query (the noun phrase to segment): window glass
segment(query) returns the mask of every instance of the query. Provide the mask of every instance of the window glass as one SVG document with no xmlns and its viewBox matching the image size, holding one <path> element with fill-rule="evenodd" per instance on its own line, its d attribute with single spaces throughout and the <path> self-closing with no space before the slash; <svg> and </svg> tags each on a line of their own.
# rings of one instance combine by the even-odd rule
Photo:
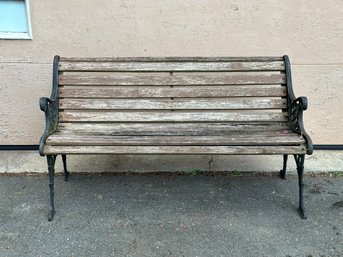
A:
<svg viewBox="0 0 343 257">
<path fill-rule="evenodd" d="M 21 0 L 0 0 L 0 38 L 31 38 L 28 9 L 27 5 L 28 5 L 27 1 Z"/>
</svg>

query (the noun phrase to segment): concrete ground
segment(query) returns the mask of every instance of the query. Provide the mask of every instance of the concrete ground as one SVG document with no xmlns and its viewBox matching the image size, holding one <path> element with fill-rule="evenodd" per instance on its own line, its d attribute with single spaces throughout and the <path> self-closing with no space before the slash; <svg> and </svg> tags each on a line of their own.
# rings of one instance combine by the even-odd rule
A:
<svg viewBox="0 0 343 257">
<path fill-rule="evenodd" d="M 160 256 L 202 256 L 206 257 L 221 256 L 343 256 L 343 177 L 305 177 L 305 201 L 308 212 L 308 220 L 301 220 L 296 210 L 298 199 L 297 177 L 291 176 L 286 180 L 282 180 L 275 176 L 170 176 L 163 175 L 137 176 L 86 176 L 74 175 L 69 182 L 64 182 L 61 176 L 56 177 L 56 216 L 53 222 L 47 222 L 48 202 L 48 179 L 44 176 L 34 176 L 0 177 L 0 256 L 138 256 Z"/>
</svg>

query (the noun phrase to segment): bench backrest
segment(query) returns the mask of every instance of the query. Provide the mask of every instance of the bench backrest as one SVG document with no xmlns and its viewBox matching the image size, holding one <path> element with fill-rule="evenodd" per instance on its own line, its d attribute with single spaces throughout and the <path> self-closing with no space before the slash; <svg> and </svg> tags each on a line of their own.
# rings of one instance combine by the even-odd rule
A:
<svg viewBox="0 0 343 257">
<path fill-rule="evenodd" d="M 285 63 L 282 57 L 256 57 L 254 58 L 60 58 L 58 68 L 59 122 L 61 126 L 90 123 L 106 124 L 111 123 L 138 123 L 142 126 L 147 123 L 155 123 L 165 127 L 167 122 L 170 129 L 177 123 L 189 124 L 194 127 L 201 126 L 205 123 L 215 125 L 226 123 L 235 124 L 241 124 L 235 129 L 256 129 L 256 125 L 270 130 L 274 127 L 264 125 L 273 123 L 275 128 L 287 127 L 288 116 L 287 111 L 287 94 L 285 70 Z"/>
</svg>

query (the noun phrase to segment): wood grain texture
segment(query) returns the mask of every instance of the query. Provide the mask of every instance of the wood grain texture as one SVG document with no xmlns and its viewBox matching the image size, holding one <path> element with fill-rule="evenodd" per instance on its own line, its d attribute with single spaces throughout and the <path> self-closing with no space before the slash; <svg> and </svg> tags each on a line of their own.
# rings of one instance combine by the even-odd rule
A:
<svg viewBox="0 0 343 257">
<path fill-rule="evenodd" d="M 278 123 L 276 122 L 252 122 L 246 123 L 230 122 L 222 123 L 87 123 L 59 123 L 58 133 L 71 135 L 76 134 L 82 134 L 86 136 L 95 134 L 100 135 L 114 135 L 112 136 L 129 135 L 135 136 L 153 135 L 187 136 L 226 135 L 230 135 L 245 132 L 249 132 L 259 134 L 263 132 L 266 133 L 276 133 L 280 131 L 282 134 L 291 132 L 289 125 L 283 122 Z"/>
<path fill-rule="evenodd" d="M 127 87 L 123 86 L 109 87 L 99 87 L 99 86 L 83 88 L 65 86 L 59 88 L 59 96 L 63 98 L 73 97 L 74 98 L 134 98 L 169 97 L 191 97 L 195 98 L 200 97 L 264 97 L 285 97 L 287 94 L 285 86 L 275 85 L 262 85 L 253 87 L 249 86 L 194 86 L 176 86 L 172 87 L 166 86 L 133 86 Z"/>
<path fill-rule="evenodd" d="M 47 145 L 77 145 L 81 146 L 92 145 L 137 145 L 149 146 L 160 145 L 205 145 L 209 146 L 222 145 L 299 145 L 305 143 L 304 139 L 299 135 L 295 133 L 268 133 L 255 133 L 235 134 L 228 136 L 111 136 L 95 135 L 97 134 L 86 136 L 84 135 L 56 133 L 54 135 L 50 136 L 46 142 Z"/>
<path fill-rule="evenodd" d="M 251 121 L 249 122 L 262 121 L 275 121 L 273 122 L 287 121 L 287 113 L 258 112 L 252 112 L 248 111 L 244 112 L 216 112 L 212 111 L 192 112 L 191 111 L 185 112 L 170 112 L 152 111 L 130 112 L 122 112 L 118 111 L 112 112 L 107 111 L 99 112 L 93 112 L 89 111 L 87 112 L 66 110 L 66 111 L 60 113 L 60 122 L 189 122 L 187 121 L 196 122 L 218 122 L 229 121 L 236 122 L 240 121 L 243 122 Z"/>
<path fill-rule="evenodd" d="M 135 74 L 77 74 L 59 75 L 59 85 L 105 85 L 109 86 L 118 85 L 238 85 L 242 84 L 247 85 L 274 84 L 285 84 L 285 74 L 279 74 L 270 73 L 264 74 L 252 74 L 245 72 L 240 74 L 221 73 L 215 74 L 209 73 L 189 74 L 185 73 L 181 74 L 176 73 L 172 76 L 168 74 L 143 74 L 139 73 Z"/>
<path fill-rule="evenodd" d="M 84 62 L 86 61 L 72 62 L 62 61 L 59 65 L 59 71 L 71 71 L 76 72 L 80 71 L 87 72 L 101 71 L 110 72 L 126 72 L 155 71 L 160 72 L 167 71 L 171 72 L 186 71 L 192 72 L 197 71 L 209 72 L 214 71 L 224 71 L 228 72 L 243 71 L 281 71 L 285 69 L 284 63 L 283 61 L 261 62 L 193 62 L 110 62 L 92 61 Z"/>
<path fill-rule="evenodd" d="M 260 155 L 287 154 L 305 154 L 306 152 L 305 146 L 302 145 L 298 146 L 56 146 L 46 145 L 44 152 L 46 154 L 145 154 L 143 155 L 152 154 L 191 155 L 201 155 L 205 154 L 222 155 Z"/>
<path fill-rule="evenodd" d="M 255 57 L 94 57 L 90 58 L 84 57 L 61 57 L 59 62 L 253 62 L 260 62 L 279 61 L 283 61 L 283 57 L 271 56 L 262 56 L 258 57 L 254 56 Z"/>
<path fill-rule="evenodd" d="M 155 110 L 163 109 L 182 110 L 193 110 L 197 109 L 206 110 L 214 110 L 259 109 L 279 109 L 286 108 L 286 99 L 263 99 L 259 98 L 243 99 L 236 99 L 209 98 L 205 99 L 60 99 L 60 108 L 66 110 L 142 110 L 146 110 L 150 109 Z"/>
</svg>

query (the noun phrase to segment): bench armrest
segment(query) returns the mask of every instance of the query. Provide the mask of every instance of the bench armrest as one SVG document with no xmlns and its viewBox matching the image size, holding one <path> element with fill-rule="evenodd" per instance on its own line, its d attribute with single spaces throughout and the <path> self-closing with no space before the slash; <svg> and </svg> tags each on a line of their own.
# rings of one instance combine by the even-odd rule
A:
<svg viewBox="0 0 343 257">
<path fill-rule="evenodd" d="M 46 97 L 41 97 L 39 101 L 39 103 L 41 111 L 46 112 L 48 111 L 48 107 L 49 103 L 53 103 L 54 102 L 50 99 Z"/>
<path fill-rule="evenodd" d="M 41 156 L 44 156 L 44 149 L 45 143 L 47 138 L 57 130 L 59 120 L 58 115 L 59 100 L 58 97 L 58 68 L 59 56 L 55 56 L 54 58 L 53 71 L 53 80 L 52 93 L 50 98 L 45 97 L 41 97 L 39 101 L 39 105 L 41 110 L 45 113 L 45 129 L 43 134 L 40 139 L 39 144 L 39 152 Z"/>
<path fill-rule="evenodd" d="M 313 154 L 313 144 L 310 136 L 306 133 L 303 122 L 303 111 L 307 110 L 308 106 L 308 102 L 307 98 L 303 96 L 296 98 L 293 91 L 290 62 L 288 56 L 284 56 L 285 66 L 286 79 L 287 93 L 287 101 L 289 121 L 291 126 L 292 130 L 301 135 L 305 139 L 307 147 L 307 154 Z"/>
<path fill-rule="evenodd" d="M 41 156 L 44 156 L 44 146 L 47 138 L 57 130 L 58 124 L 58 100 L 53 101 L 48 98 L 44 97 L 42 97 L 39 102 L 40 106 L 40 108 L 44 113 L 45 111 L 45 129 L 43 134 L 40 139 L 39 146 L 39 152 Z"/>
<path fill-rule="evenodd" d="M 311 139 L 307 133 L 306 132 L 303 123 L 303 111 L 307 110 L 308 104 L 307 98 L 303 96 L 297 98 L 292 101 L 290 101 L 289 112 L 289 118 L 291 125 L 292 130 L 299 134 L 303 136 L 307 144 L 307 154 L 312 154 L 313 152 L 313 144 Z"/>
<path fill-rule="evenodd" d="M 308 102 L 307 97 L 302 96 L 300 97 L 299 97 L 292 101 L 292 105 L 299 106 L 300 109 L 303 110 L 307 110 L 308 106 Z"/>
</svg>

